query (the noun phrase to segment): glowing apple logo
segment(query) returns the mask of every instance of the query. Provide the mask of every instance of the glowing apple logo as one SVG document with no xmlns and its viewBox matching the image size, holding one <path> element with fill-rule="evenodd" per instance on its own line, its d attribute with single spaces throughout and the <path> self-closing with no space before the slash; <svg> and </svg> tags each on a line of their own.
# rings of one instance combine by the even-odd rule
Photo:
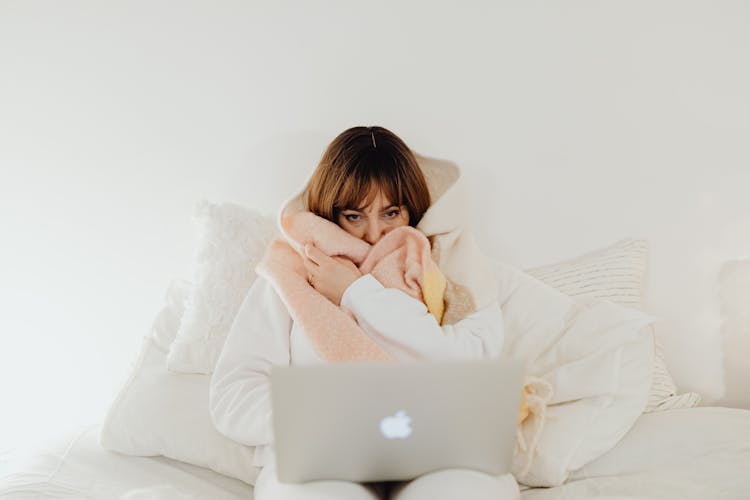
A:
<svg viewBox="0 0 750 500">
<path fill-rule="evenodd" d="M 403 409 L 394 415 L 383 418 L 380 423 L 380 428 L 382 435 L 389 439 L 403 439 L 408 437 L 412 434 L 411 419 Z"/>
</svg>

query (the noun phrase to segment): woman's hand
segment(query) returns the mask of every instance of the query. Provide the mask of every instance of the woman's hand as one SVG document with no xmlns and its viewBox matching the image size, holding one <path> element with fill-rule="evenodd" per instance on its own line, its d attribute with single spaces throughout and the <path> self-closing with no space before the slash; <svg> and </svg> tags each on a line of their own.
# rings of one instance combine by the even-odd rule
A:
<svg viewBox="0 0 750 500">
<path fill-rule="evenodd" d="M 335 304 L 339 306 L 344 292 L 352 282 L 363 275 L 352 261 L 344 257 L 331 257 L 327 255 L 312 243 L 307 243 L 304 248 L 307 257 L 303 257 L 303 262 L 307 270 L 309 282 L 316 290 L 325 296 Z"/>
</svg>

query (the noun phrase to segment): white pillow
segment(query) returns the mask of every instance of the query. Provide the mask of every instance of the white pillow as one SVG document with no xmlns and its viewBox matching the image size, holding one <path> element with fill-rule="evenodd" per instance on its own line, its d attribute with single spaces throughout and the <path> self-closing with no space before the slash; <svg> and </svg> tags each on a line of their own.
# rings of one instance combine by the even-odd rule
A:
<svg viewBox="0 0 750 500">
<path fill-rule="evenodd" d="M 193 281 L 195 285 L 189 296 L 176 339 L 169 349 L 166 366 L 173 371 L 210 374 L 222 349 L 226 336 L 247 291 L 256 278 L 255 267 L 263 255 L 265 249 L 278 231 L 273 217 L 262 215 L 254 210 L 231 203 L 213 203 L 202 199 L 195 207 L 194 220 L 198 229 L 198 243 L 193 266 Z"/>
<path fill-rule="evenodd" d="M 750 351 L 750 257 L 726 261 L 722 266 L 719 275 L 719 293 L 721 317 L 721 332 L 724 343 L 726 394 L 716 405 L 750 409 L 750 363 L 746 360 Z"/>
<path fill-rule="evenodd" d="M 527 374 L 544 380 L 553 388 L 552 399 L 546 404 L 546 412 L 533 412 L 523 423 L 520 429 L 526 443 L 532 442 L 538 436 L 538 445 L 516 447 L 512 472 L 519 482 L 531 486 L 554 486 L 564 483 L 571 471 L 581 467 L 611 448 L 624 436 L 646 407 L 652 376 L 654 338 L 648 326 L 655 319 L 640 311 L 595 298 L 575 299 L 523 272 L 496 261 L 499 298 L 505 324 L 505 341 L 502 354 L 526 361 Z M 541 433 L 535 432 L 539 425 L 543 425 Z"/>
<path fill-rule="evenodd" d="M 648 241 L 641 239 L 625 238 L 607 247 L 587 253 L 575 258 L 548 265 L 525 270 L 525 272 L 568 295 L 574 297 L 592 297 L 611 301 L 618 304 L 643 310 L 644 306 L 643 293 L 648 261 Z M 655 351 L 653 379 L 648 403 L 644 412 L 648 412 L 697 406 L 702 398 L 699 394 L 692 392 L 677 395 L 676 385 L 667 368 L 662 347 L 654 332 Z"/>
<path fill-rule="evenodd" d="M 593 297 L 608 300 L 624 306 L 643 309 L 643 282 L 646 271 L 648 255 L 648 245 L 646 240 L 627 238 L 616 242 L 609 246 L 589 252 L 574 258 L 551 264 L 524 270 L 529 274 L 570 296 L 579 297 Z"/>
<path fill-rule="evenodd" d="M 164 456 L 212 470 L 253 485 L 260 470 L 255 461 L 255 448 L 242 445 L 225 437 L 214 428 L 208 410 L 209 375 L 173 373 L 166 369 L 166 348 L 174 340 L 191 285 L 183 280 L 175 280 L 168 289 L 164 306 L 154 319 L 151 335 L 144 337 L 141 351 L 129 377 L 110 407 L 100 430 L 99 441 L 104 448 L 126 454 L 140 456 Z"/>
</svg>

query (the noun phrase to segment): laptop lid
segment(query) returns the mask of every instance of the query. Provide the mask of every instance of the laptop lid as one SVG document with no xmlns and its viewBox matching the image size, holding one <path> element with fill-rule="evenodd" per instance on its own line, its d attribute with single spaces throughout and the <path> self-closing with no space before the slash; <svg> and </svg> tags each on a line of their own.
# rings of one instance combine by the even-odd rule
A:
<svg viewBox="0 0 750 500">
<path fill-rule="evenodd" d="M 428 472 L 446 468 L 469 468 L 495 475 L 510 472 L 523 382 L 523 363 L 519 360 L 497 358 L 488 360 L 459 361 L 342 363 L 301 366 L 273 366 L 271 373 L 271 389 L 273 424 L 278 478 L 285 483 L 327 479 L 337 479 L 361 482 L 411 479 Z"/>
</svg>

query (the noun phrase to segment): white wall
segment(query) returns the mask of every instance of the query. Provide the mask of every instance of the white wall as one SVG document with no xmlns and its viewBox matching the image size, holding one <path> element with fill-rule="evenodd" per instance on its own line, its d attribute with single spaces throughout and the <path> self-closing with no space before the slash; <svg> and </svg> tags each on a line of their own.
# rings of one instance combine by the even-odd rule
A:
<svg viewBox="0 0 750 500">
<path fill-rule="evenodd" d="M 123 380 L 172 277 L 188 277 L 194 239 L 189 215 L 199 197 L 245 203 L 269 214 L 314 166 L 327 142 L 349 125 L 378 124 L 392 129 L 418 152 L 457 161 L 475 191 L 478 239 L 488 252 L 525 267 L 576 255 L 628 236 L 647 237 L 653 245 L 648 294 L 651 311 L 663 318 L 658 331 L 667 348 L 667 359 L 682 388 L 702 391 L 710 402 L 723 394 L 716 277 L 723 261 L 750 254 L 749 161 L 750 71 L 748 64 L 750 5 L 744 2 L 628 1 L 471 2 L 460 7 L 438 2 L 251 2 L 229 1 L 54 2 L 5 0 L 0 6 L 0 207 L 2 229 L 0 293 L 0 393 L 3 397 L 0 443 L 27 439 L 80 420 L 98 421 Z"/>
</svg>

